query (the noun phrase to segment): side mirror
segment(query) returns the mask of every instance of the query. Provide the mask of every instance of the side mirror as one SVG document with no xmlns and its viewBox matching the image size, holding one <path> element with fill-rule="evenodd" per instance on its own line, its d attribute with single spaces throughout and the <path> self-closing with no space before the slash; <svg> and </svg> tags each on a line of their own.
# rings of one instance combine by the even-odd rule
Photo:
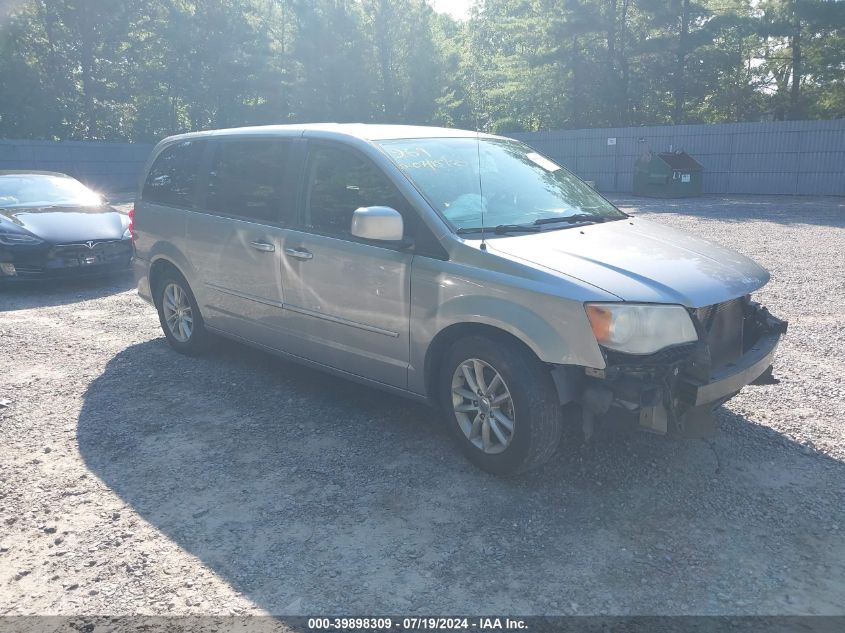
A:
<svg viewBox="0 0 845 633">
<path fill-rule="evenodd" d="M 402 241 L 404 233 L 404 225 L 402 215 L 397 211 L 389 207 L 378 206 L 362 207 L 354 211 L 351 223 L 351 232 L 353 236 L 369 240 L 390 241 Z"/>
</svg>

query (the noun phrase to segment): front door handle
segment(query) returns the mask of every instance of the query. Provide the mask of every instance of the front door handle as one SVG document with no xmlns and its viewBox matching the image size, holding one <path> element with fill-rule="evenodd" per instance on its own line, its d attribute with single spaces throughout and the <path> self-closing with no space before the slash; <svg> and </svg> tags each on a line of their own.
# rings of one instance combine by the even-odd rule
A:
<svg viewBox="0 0 845 633">
<path fill-rule="evenodd" d="M 265 252 L 274 252 L 275 250 L 274 245 L 266 242 L 258 241 L 253 241 L 249 243 L 251 247 L 257 250 Z"/>
<path fill-rule="evenodd" d="M 290 248 L 285 248 L 285 253 L 289 256 L 298 259 L 305 260 L 309 260 L 313 258 L 313 254 L 309 251 L 302 249 L 292 248 L 288 247 Z"/>
</svg>

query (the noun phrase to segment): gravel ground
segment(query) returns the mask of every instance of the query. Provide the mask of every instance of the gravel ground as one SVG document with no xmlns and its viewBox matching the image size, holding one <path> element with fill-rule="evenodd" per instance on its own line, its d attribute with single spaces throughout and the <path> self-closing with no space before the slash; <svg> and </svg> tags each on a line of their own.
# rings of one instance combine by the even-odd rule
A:
<svg viewBox="0 0 845 633">
<path fill-rule="evenodd" d="M 223 341 L 203 359 L 182 358 L 166 345 L 153 310 L 136 296 L 129 278 L 0 292 L 0 614 L 301 614 L 305 613 L 732 614 L 845 614 L 845 332 L 841 315 L 845 307 L 845 199 L 751 198 L 678 200 L 618 199 L 624 209 L 721 241 L 759 260 L 774 276 L 758 297 L 791 323 L 776 366 L 781 385 L 748 388 L 718 412 L 723 430 L 712 445 L 702 441 L 675 442 L 654 436 L 606 434 L 590 445 L 567 445 L 545 470 L 516 479 L 499 479 L 475 470 L 462 459 L 428 409 Z"/>
</svg>

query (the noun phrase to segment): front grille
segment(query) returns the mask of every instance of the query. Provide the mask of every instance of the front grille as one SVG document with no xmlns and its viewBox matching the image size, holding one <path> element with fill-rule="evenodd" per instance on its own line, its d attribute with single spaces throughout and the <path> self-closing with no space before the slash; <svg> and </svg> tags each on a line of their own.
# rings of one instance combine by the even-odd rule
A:
<svg viewBox="0 0 845 633">
<path fill-rule="evenodd" d="M 131 256 L 132 247 L 130 240 L 104 240 L 85 243 L 60 244 L 52 247 L 49 258 L 48 268 L 69 268 L 81 266 L 119 264 Z"/>
<path fill-rule="evenodd" d="M 721 367 L 734 361 L 742 355 L 745 312 L 747 301 L 746 296 L 733 300 L 709 306 L 695 310 L 695 315 L 698 320 L 706 342 L 709 348 L 712 367 Z"/>
<path fill-rule="evenodd" d="M 708 330 L 716 316 L 732 309 L 739 305 L 744 305 L 746 300 L 744 296 L 729 301 L 700 308 L 695 311 L 696 315 L 703 326 Z"/>
<path fill-rule="evenodd" d="M 95 241 L 84 243 L 59 244 L 53 247 L 54 254 L 61 257 L 80 256 L 95 254 L 108 257 L 125 252 L 128 248 L 128 242 L 123 240 L 113 240 Z"/>
</svg>

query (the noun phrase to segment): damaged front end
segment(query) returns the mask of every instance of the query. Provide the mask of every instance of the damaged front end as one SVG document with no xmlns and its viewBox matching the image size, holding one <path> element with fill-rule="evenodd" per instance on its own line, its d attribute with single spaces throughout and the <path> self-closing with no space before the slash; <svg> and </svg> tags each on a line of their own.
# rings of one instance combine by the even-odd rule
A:
<svg viewBox="0 0 845 633">
<path fill-rule="evenodd" d="M 585 435 L 590 436 L 595 418 L 623 413 L 636 420 L 641 429 L 683 438 L 712 436 L 716 430 L 714 410 L 748 384 L 771 384 L 777 382 L 772 375 L 772 362 L 778 343 L 787 329 L 787 322 L 772 316 L 767 309 L 745 297 L 689 311 L 698 335 L 698 342 L 673 346 L 649 355 L 627 354 L 604 349 L 605 369 L 585 368 L 570 399 L 579 400 L 583 410 Z M 558 385 L 563 377 L 557 376 Z"/>
</svg>

